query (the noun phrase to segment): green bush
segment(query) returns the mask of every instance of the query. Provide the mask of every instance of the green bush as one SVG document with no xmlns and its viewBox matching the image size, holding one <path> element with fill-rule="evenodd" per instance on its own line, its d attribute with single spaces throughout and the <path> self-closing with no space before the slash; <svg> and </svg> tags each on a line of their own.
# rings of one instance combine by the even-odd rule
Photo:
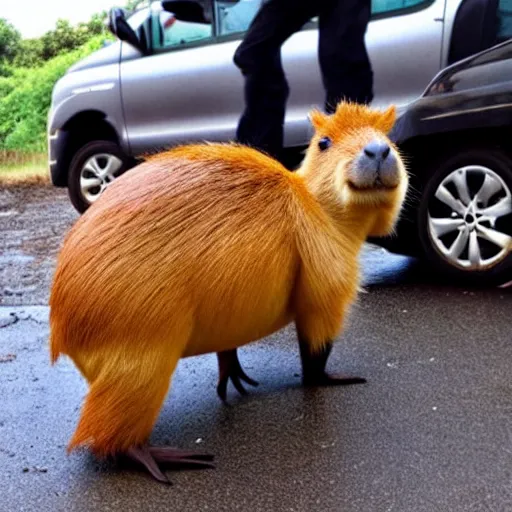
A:
<svg viewBox="0 0 512 512">
<path fill-rule="evenodd" d="M 31 68 L 9 68 L 10 76 L 0 78 L 0 149 L 27 152 L 46 152 L 46 137 L 47 115 L 50 105 L 53 86 L 72 64 L 101 47 L 105 37 L 100 35 L 91 39 L 79 48 L 69 52 L 61 54 L 49 60 L 39 67 Z"/>
</svg>

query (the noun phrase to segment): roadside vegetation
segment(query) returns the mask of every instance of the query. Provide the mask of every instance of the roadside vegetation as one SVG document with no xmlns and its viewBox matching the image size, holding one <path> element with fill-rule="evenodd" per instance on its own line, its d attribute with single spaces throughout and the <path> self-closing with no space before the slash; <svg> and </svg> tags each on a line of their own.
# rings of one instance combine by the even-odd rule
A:
<svg viewBox="0 0 512 512">
<path fill-rule="evenodd" d="M 37 38 L 31 39 L 23 39 L 20 33 L 8 20 L 0 18 L 0 181 L 23 181 L 29 178 L 44 181 L 47 177 L 47 145 L 46 136 L 47 116 L 54 84 L 66 71 L 71 65 L 101 47 L 113 37 L 106 27 L 107 11 L 93 15 L 89 21 L 73 26 L 66 20 L 58 20 L 54 29 Z M 131 0 L 125 3 L 125 8 L 131 10 L 144 2 L 140 0 Z"/>
</svg>

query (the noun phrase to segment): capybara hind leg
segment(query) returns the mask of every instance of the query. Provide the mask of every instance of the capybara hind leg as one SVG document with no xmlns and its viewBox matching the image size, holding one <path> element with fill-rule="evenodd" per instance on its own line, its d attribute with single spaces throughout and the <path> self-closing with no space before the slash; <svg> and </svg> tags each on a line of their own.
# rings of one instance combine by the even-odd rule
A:
<svg viewBox="0 0 512 512">
<path fill-rule="evenodd" d="M 158 346 L 155 342 L 150 350 L 141 350 L 140 346 L 130 350 L 126 344 L 118 350 L 110 350 L 108 355 L 96 352 L 91 358 L 88 366 L 96 366 L 98 358 L 108 362 L 91 385 L 77 429 L 69 445 L 69 450 L 82 445 L 86 445 L 99 456 L 124 456 L 143 464 L 146 469 L 159 481 L 168 482 L 158 465 L 171 464 L 175 466 L 213 467 L 207 461 L 212 459 L 212 455 L 181 452 L 174 448 L 155 448 L 148 446 L 148 440 L 170 385 L 171 377 L 179 358 L 178 350 L 161 344 L 161 350 L 157 350 Z M 88 364 L 82 358 L 82 364 Z"/>
<path fill-rule="evenodd" d="M 237 350 L 234 349 L 217 353 L 219 372 L 219 378 L 217 388 L 217 393 L 223 402 L 227 403 L 226 397 L 228 380 L 231 380 L 237 391 L 242 395 L 246 395 L 247 392 L 240 381 L 242 380 L 252 386 L 256 387 L 259 383 L 247 376 L 242 368 L 237 355 Z"/>
<path fill-rule="evenodd" d="M 141 446 L 129 448 L 125 455 L 131 459 L 143 465 L 154 478 L 160 482 L 170 484 L 170 480 L 164 475 L 161 468 L 164 467 L 170 468 L 195 469 L 214 468 L 215 466 L 209 461 L 213 460 L 213 455 L 209 454 L 186 450 L 181 450 L 170 447 L 155 447 L 145 445 Z"/>
<path fill-rule="evenodd" d="M 304 336 L 298 333 L 302 370 L 302 381 L 303 385 L 308 387 L 323 386 L 344 385 L 359 384 L 366 383 L 366 379 L 361 377 L 338 374 L 331 374 L 327 373 L 326 368 L 327 361 L 333 346 L 331 341 L 326 342 L 324 347 L 312 353 L 311 345 Z"/>
</svg>

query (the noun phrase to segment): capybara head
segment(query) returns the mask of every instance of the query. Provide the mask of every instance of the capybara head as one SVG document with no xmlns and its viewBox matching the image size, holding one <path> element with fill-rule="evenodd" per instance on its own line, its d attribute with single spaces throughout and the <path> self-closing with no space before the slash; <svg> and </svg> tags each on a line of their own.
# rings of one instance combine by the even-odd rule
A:
<svg viewBox="0 0 512 512">
<path fill-rule="evenodd" d="M 408 187 L 408 178 L 403 161 L 397 149 L 388 136 L 395 122 L 396 112 L 394 105 L 382 112 L 364 105 L 342 102 L 333 114 L 327 115 L 317 110 L 311 112 L 310 119 L 315 130 L 303 166 L 309 175 L 309 180 L 318 193 L 323 195 L 328 194 L 333 201 L 343 205 L 355 204 L 373 207 L 402 204 Z"/>
</svg>

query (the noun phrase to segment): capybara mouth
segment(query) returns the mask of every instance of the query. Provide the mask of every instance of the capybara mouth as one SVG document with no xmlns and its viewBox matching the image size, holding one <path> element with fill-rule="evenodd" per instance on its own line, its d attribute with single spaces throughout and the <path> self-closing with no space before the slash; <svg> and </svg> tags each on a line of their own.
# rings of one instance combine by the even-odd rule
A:
<svg viewBox="0 0 512 512">
<path fill-rule="evenodd" d="M 398 184 L 390 185 L 383 183 L 381 179 L 377 177 L 372 184 L 358 184 L 351 180 L 347 180 L 347 184 L 352 191 L 359 192 L 384 191 L 390 191 L 395 190 L 398 186 Z"/>
</svg>

